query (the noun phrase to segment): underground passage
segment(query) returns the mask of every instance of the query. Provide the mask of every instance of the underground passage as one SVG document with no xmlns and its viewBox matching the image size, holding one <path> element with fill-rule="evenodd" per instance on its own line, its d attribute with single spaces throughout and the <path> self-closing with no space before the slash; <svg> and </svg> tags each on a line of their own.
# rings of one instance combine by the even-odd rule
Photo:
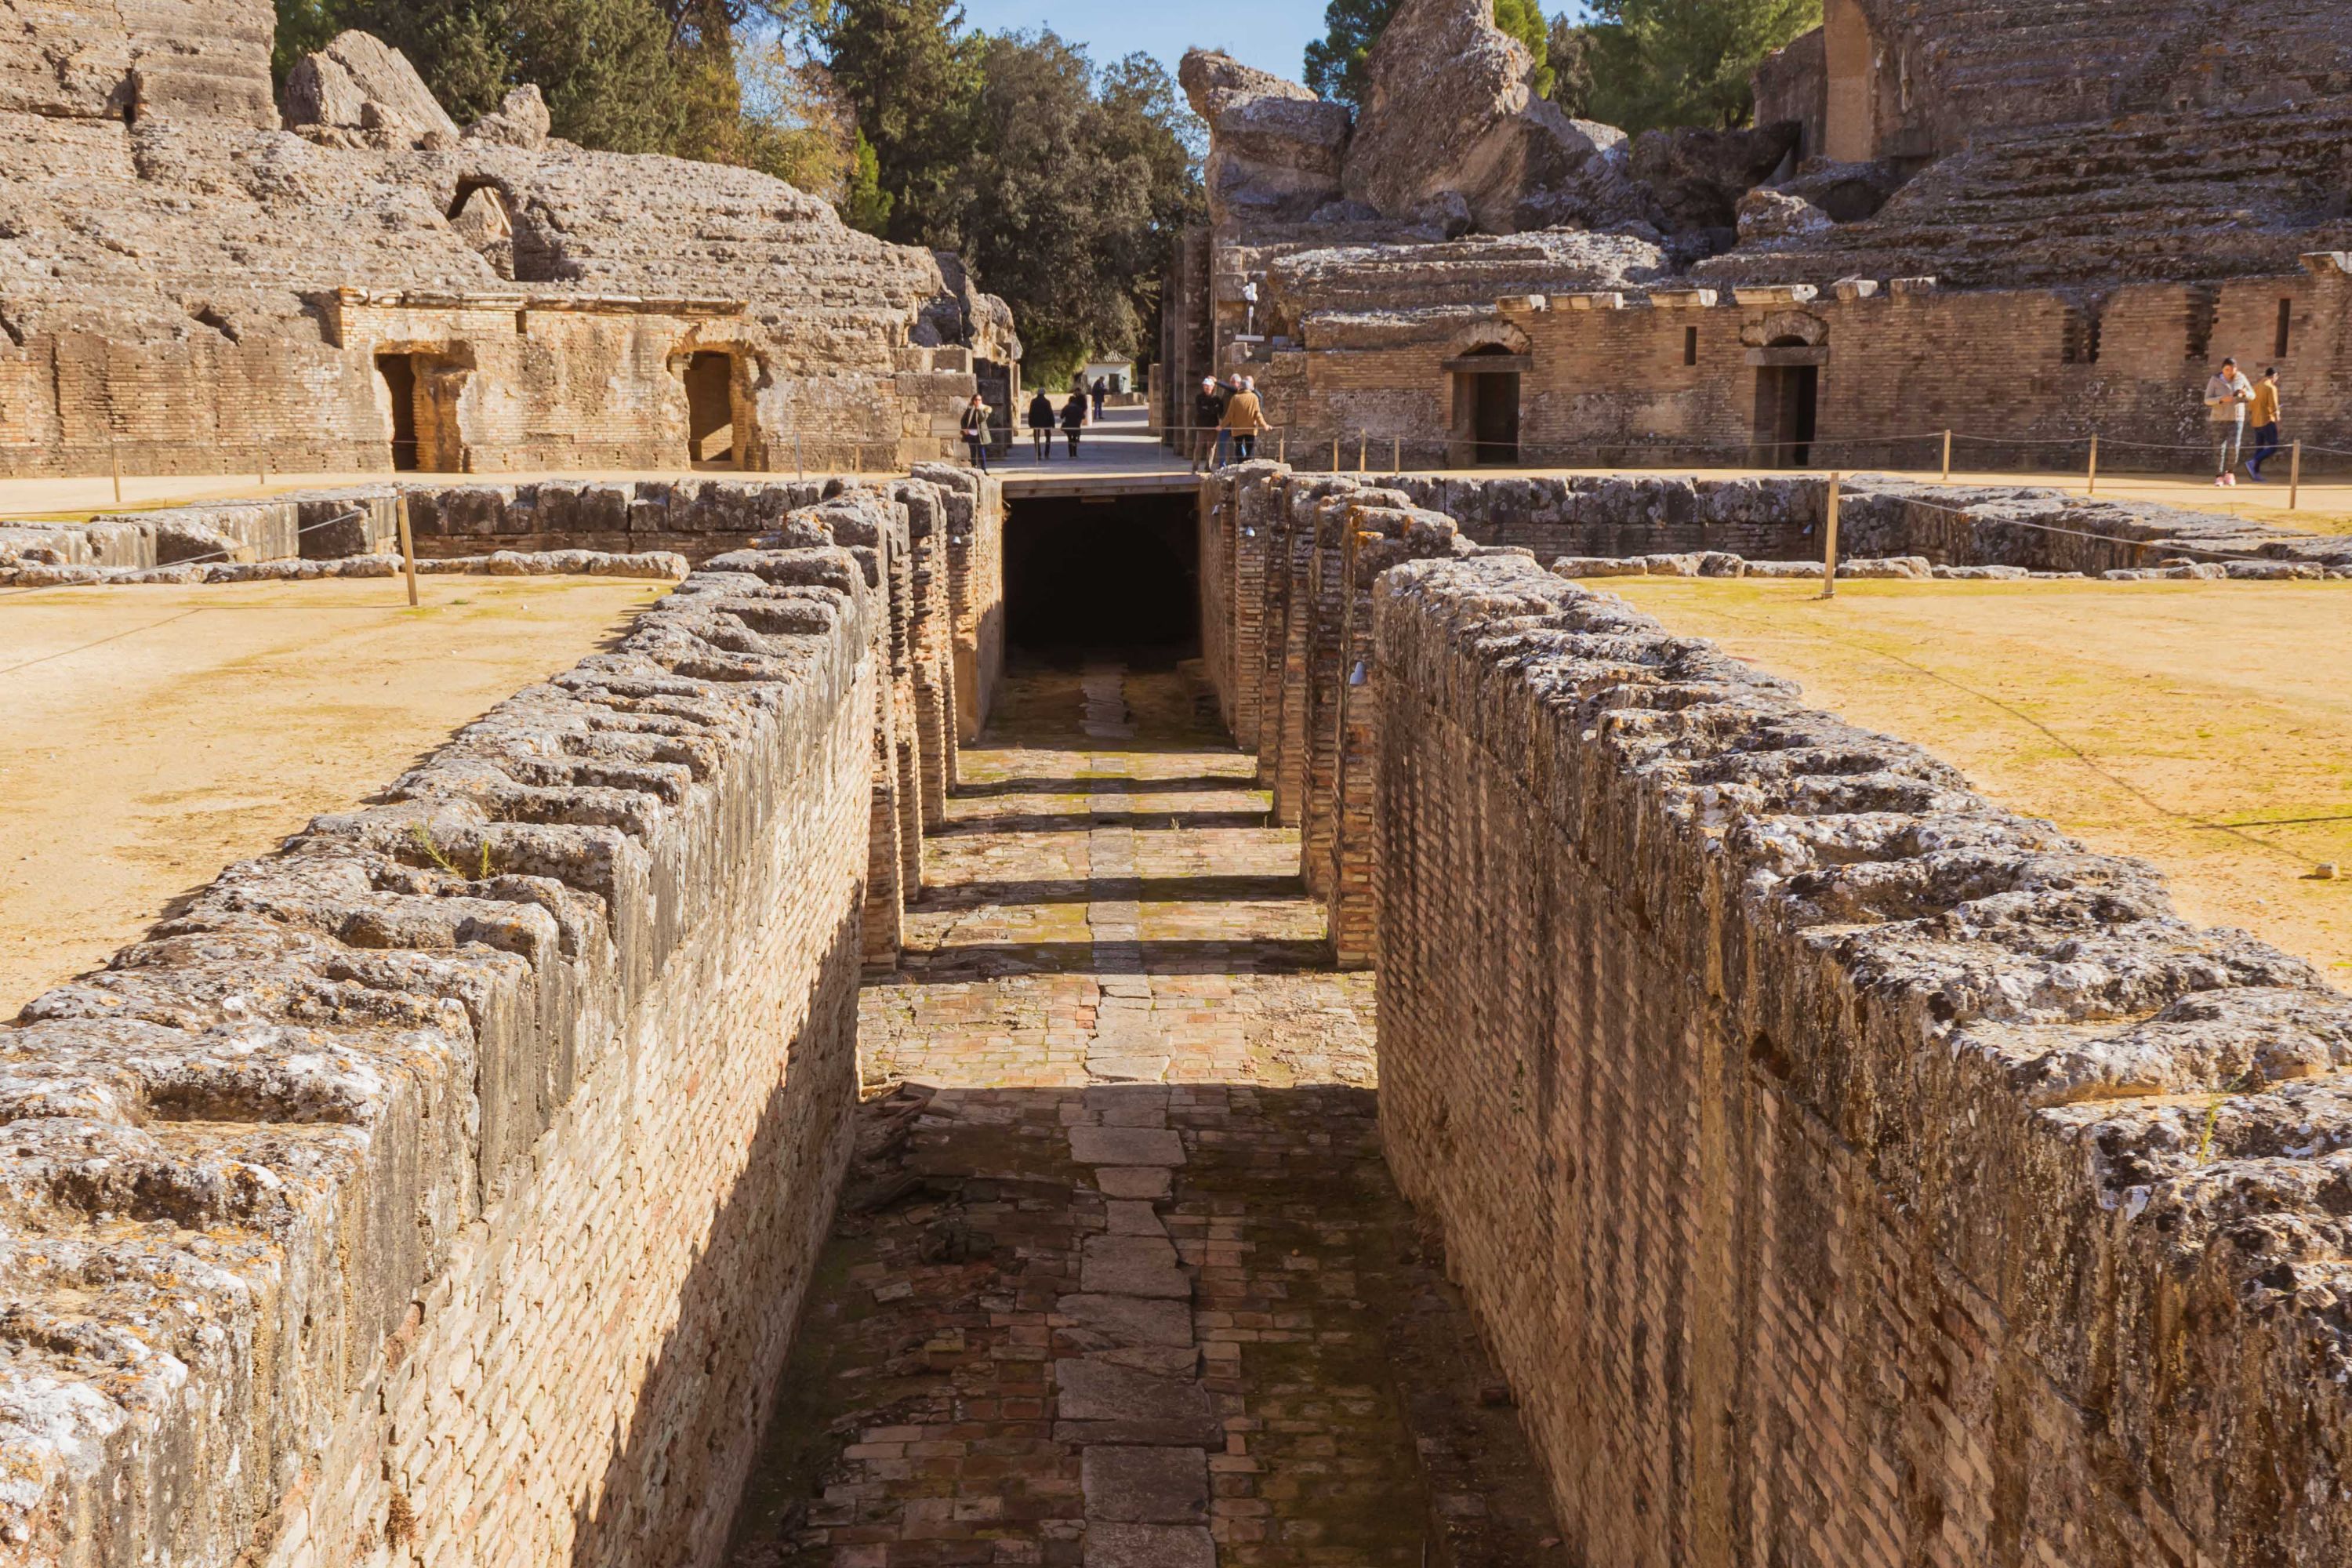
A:
<svg viewBox="0 0 2352 1568">
<path fill-rule="evenodd" d="M 1014 648 L 1040 651 L 1077 648 L 1198 649 L 1196 506 L 1191 495 L 1142 494 L 1095 500 L 1029 496 L 1008 500 L 1004 527 L 1004 581 L 1008 640 Z"/>
<path fill-rule="evenodd" d="M 898 136 L 840 29 L 789 37 L 730 6 L 589 78 L 533 49 L 486 77 L 402 5 L 11 5 L 0 52 L 0 471 L 15 499 L 0 523 L 0 974 L 1 1568 L 2345 1568 L 2352 1546 L 2352 821 L 2342 807 L 2352 553 L 2351 5 L 2279 0 L 2238 27 L 2201 0 L 1840 0 L 1767 10 L 1695 97 L 1653 37 L 1601 57 L 1476 0 L 1384 3 L 1327 92 L 1265 68 L 1266 27 L 1163 71 L 929 7 L 878 6 L 952 58 L 948 137 Z M 1115 131 L 1050 162 L 1091 221 L 997 200 L 1045 144 L 1022 93 Z M 822 124 L 778 130 L 776 106 L 833 65 Z M 842 163 L 877 144 L 892 211 Z"/>
</svg>

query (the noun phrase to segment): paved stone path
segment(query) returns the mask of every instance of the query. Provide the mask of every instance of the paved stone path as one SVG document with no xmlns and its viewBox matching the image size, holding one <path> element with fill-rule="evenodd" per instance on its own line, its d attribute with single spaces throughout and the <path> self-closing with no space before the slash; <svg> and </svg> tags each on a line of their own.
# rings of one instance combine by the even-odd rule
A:
<svg viewBox="0 0 2352 1568">
<path fill-rule="evenodd" d="M 1094 665 L 1017 673 L 988 740 L 961 752 L 964 785 L 928 857 L 931 891 L 913 916 L 904 968 L 864 994 L 865 1108 L 858 1158 L 738 1531 L 735 1566 L 1027 1563 L 1102 1568 L 1562 1563 L 1563 1558 L 1507 1394 L 1378 1156 L 1370 978 L 1323 966 L 1319 915 L 1297 884 L 1296 833 L 1265 826 L 1267 801 L 1183 674 Z"/>
</svg>

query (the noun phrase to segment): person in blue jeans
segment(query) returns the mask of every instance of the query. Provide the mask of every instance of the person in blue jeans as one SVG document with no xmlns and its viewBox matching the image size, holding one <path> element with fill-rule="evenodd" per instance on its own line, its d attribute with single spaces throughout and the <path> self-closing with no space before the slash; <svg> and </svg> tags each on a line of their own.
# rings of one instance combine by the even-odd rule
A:
<svg viewBox="0 0 2352 1568">
<path fill-rule="evenodd" d="M 2254 388 L 2249 416 L 2255 450 L 2245 465 L 2250 478 L 2257 483 L 2267 482 L 2261 472 L 2263 463 L 2280 448 L 2281 414 L 2277 367 L 2268 368 Z"/>
</svg>

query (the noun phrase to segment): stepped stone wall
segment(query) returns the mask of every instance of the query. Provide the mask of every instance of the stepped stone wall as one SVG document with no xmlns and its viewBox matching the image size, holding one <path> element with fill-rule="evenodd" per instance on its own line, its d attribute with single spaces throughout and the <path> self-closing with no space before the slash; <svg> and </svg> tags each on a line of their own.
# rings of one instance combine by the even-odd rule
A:
<svg viewBox="0 0 2352 1568">
<path fill-rule="evenodd" d="M 1347 965 L 1378 959 L 1382 875 L 1371 794 L 1381 767 L 1382 659 L 1372 636 L 1371 597 L 1385 573 L 1406 561 L 1499 551 L 1581 576 L 1622 569 L 1713 576 L 1818 570 L 1828 483 L 1812 478 L 1721 480 L 1660 475 L 1538 479 L 1404 476 L 1364 479 L 1296 471 L 1262 461 L 1223 469 L 1202 481 L 1197 515 L 1204 665 L 1223 720 L 1256 760 L 1277 821 L 1302 829 L 1302 876 L 1327 908 L 1335 957 Z M 2167 563 L 2206 563 L 2179 570 L 2242 575 L 2352 573 L 2352 544 L 2338 537 L 2253 531 L 2239 520 L 2141 504 L 2088 501 L 2044 489 L 1952 489 L 1864 477 L 1845 482 L 1841 503 L 1841 568 L 1879 575 L 2153 573 Z"/>
<path fill-rule="evenodd" d="M 1405 1191 L 1437 1223 L 1547 1464 L 1571 1556 L 1618 1563 L 2322 1563 L 2352 1534 L 2338 1147 L 2347 1125 L 2334 1085 L 2352 1007 L 2297 959 L 2179 921 L 2150 867 L 2098 856 L 1979 800 L 1933 758 L 1801 708 L 1784 686 L 1519 559 L 1401 566 L 1376 590 L 1384 749 L 1377 799 L 1384 882 L 1380 1031 L 1383 1145 Z"/>
<path fill-rule="evenodd" d="M 2352 25 L 2333 0 L 2293 0 L 2242 18 L 2179 2 L 1828 0 L 1824 25 L 1763 65 L 1755 132 L 1622 134 L 1527 97 L 1524 52 L 1493 28 L 1486 0 L 1413 0 L 1381 41 L 1365 110 L 1350 130 L 1292 85 L 1197 55 L 1185 79 L 1209 128 L 1221 197 L 1171 277 L 1163 331 L 1165 420 L 1182 425 L 1202 375 L 1255 377 L 1285 461 L 1344 470 L 1364 451 L 1391 467 L 1935 467 L 1948 428 L 1966 468 L 2076 468 L 2096 432 L 2106 468 L 2197 473 L 2210 461 L 2201 388 L 2222 357 L 2283 369 L 2286 437 L 2307 443 L 2314 472 L 2342 472 L 2352 440 L 2347 275 L 2352 275 Z M 1350 199 L 1298 197 L 1290 174 L 1328 162 L 1337 145 Z"/>
<path fill-rule="evenodd" d="M 0 1564 L 265 1562 L 270 1565 L 717 1563 L 844 1172 L 857 1085 L 856 989 L 861 964 L 893 960 L 903 901 L 919 890 L 923 826 L 953 769 L 951 710 L 989 704 L 953 682 L 961 643 L 941 539 L 997 531 L 994 488 L 950 468 L 888 485 L 841 485 L 769 518 L 758 546 L 715 554 L 610 651 L 499 706 L 362 811 L 317 820 L 274 856 L 237 865 L 103 972 L 36 997 L 0 1036 L 0 1175 L 9 1194 L 11 1307 L 0 1391 Z M 542 495 L 476 491 L 474 517 L 545 503 Z M 697 489 L 688 503 L 747 518 L 756 503 Z M 962 605 L 1000 603 L 1001 584 L 965 583 Z"/>
<path fill-rule="evenodd" d="M 846 228 L 825 202 L 753 172 L 666 158 L 592 153 L 553 137 L 534 89 L 458 132 L 399 54 L 353 33 L 297 67 L 282 112 L 270 100 L 274 14 L 267 0 L 148 0 L 137 5 L 16 7 L 0 51 L 0 473 L 182 472 L 686 468 L 691 462 L 893 471 L 952 449 L 955 415 L 983 374 L 1011 385 L 1020 352 L 1007 310 L 927 251 L 888 245 Z"/>
<path fill-rule="evenodd" d="M 1576 531 L 1622 544 L 1694 537 L 1699 516 L 1801 519 L 1821 504 L 1819 480 L 1738 489 L 1691 479 L 1360 481 L 1254 463 L 1211 477 L 1201 492 L 1204 658 L 1218 700 L 1303 833 L 1302 867 L 1329 909 L 1336 957 L 1380 968 L 1382 1139 L 1401 1184 L 1434 1225 L 1517 1397 L 1576 1561 L 1649 1563 L 2324 1563 L 2352 1530 L 2339 1145 L 2352 1139 L 2336 1089 L 2352 1007 L 2299 959 L 2179 921 L 2152 868 L 2097 855 L 1985 802 L 1924 752 L 1802 709 L 1790 687 L 1543 569 L 1534 551 Z M 2078 568 L 2194 549 L 2196 525 L 2126 508 L 2067 520 L 2112 542 L 2094 548 L 2030 526 L 2081 504 L 2044 492 L 1971 493 L 1957 518 L 1893 484 L 1851 499 L 1874 549 L 1895 540 L 1949 556 L 2072 548 Z"/>
</svg>

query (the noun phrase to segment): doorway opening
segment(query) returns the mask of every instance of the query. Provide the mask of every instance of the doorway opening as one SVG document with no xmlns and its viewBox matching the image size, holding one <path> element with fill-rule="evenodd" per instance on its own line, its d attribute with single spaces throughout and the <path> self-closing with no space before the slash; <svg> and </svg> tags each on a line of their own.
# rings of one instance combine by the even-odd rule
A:
<svg viewBox="0 0 2352 1568">
<path fill-rule="evenodd" d="M 1819 363 L 1769 363 L 1759 366 L 1755 428 L 1762 467 L 1808 468 L 1811 460 L 1811 447 L 1817 437 L 1820 368 Z M 1815 353 L 1800 338 L 1778 339 L 1769 349 Z"/>
<path fill-rule="evenodd" d="M 1448 363 L 1454 374 L 1454 435 L 1458 459 L 1477 466 L 1515 466 L 1520 461 L 1521 381 L 1527 357 L 1502 344 L 1485 344 Z"/>
<path fill-rule="evenodd" d="M 393 468 L 396 471 L 418 471 L 423 464 L 417 437 L 416 406 L 417 379 L 413 354 L 386 354 L 376 357 L 377 369 L 388 390 L 391 408 Z"/>
<path fill-rule="evenodd" d="M 1016 650 L 1048 655 L 1101 648 L 1157 653 L 1172 661 L 1198 651 L 1198 504 L 1192 494 L 1122 496 L 1099 501 L 1026 497 L 1007 503 L 1003 550 L 1007 640 Z"/>
<path fill-rule="evenodd" d="M 734 412 L 733 356 L 726 353 L 705 351 L 690 355 L 684 374 L 688 405 L 690 463 L 696 468 L 734 468 L 740 466 Z"/>
<path fill-rule="evenodd" d="M 461 343 L 428 351 L 394 351 L 376 353 L 375 362 L 389 412 L 391 454 L 394 471 L 455 472 L 465 469 L 465 452 L 460 432 L 459 402 L 473 362 L 470 348 Z"/>
</svg>

